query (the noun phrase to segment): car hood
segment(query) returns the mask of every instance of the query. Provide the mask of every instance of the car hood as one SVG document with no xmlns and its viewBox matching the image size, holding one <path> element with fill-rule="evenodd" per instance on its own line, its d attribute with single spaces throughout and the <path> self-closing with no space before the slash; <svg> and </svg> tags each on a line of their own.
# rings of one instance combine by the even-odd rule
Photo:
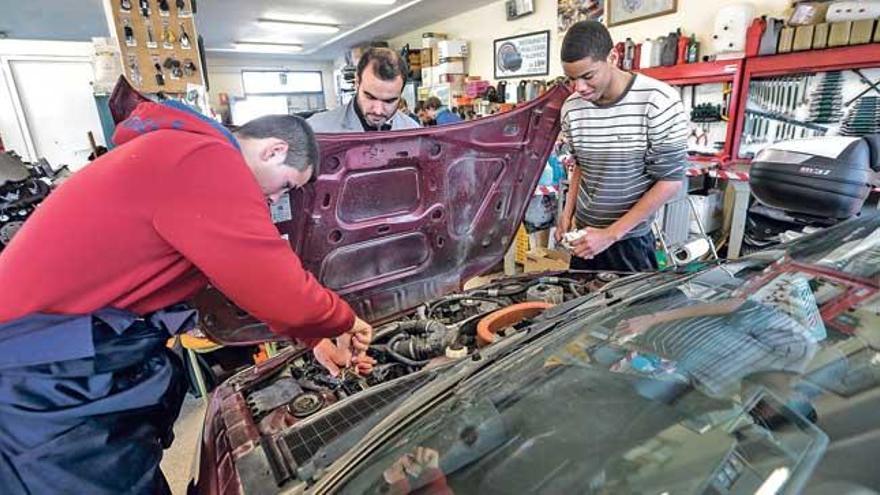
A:
<svg viewBox="0 0 880 495">
<path fill-rule="evenodd" d="M 510 112 L 460 124 L 414 130 L 373 133 L 317 135 L 321 152 L 320 174 L 317 181 L 273 206 L 273 219 L 309 271 L 348 302 L 361 318 L 377 324 L 431 299 L 459 290 L 465 281 L 489 269 L 502 259 L 513 239 L 560 130 L 560 110 L 570 91 L 559 85 L 541 97 Z M 194 299 L 202 314 L 202 327 L 213 340 L 228 344 L 242 344 L 281 339 L 265 326 L 233 305 L 217 291 L 209 288 Z"/>
</svg>

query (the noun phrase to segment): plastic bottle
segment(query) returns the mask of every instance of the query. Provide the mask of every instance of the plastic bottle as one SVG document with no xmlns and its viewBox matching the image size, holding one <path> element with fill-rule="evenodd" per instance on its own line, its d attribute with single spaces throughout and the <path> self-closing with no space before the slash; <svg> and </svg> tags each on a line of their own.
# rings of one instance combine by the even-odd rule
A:
<svg viewBox="0 0 880 495">
<path fill-rule="evenodd" d="M 685 64 L 687 61 L 687 55 L 690 38 L 685 36 L 679 35 L 678 41 L 677 54 L 676 61 L 677 59 L 677 64 Z"/>
<path fill-rule="evenodd" d="M 642 69 L 652 67 L 654 53 L 656 49 L 656 41 L 648 39 L 642 43 L 642 47 L 640 55 L 639 66 Z"/>
<path fill-rule="evenodd" d="M 631 38 L 626 38 L 624 45 L 624 55 L 622 65 L 622 69 L 629 71 L 633 69 L 633 66 L 635 54 L 635 44 Z"/>
<path fill-rule="evenodd" d="M 699 43 L 696 39 L 695 34 L 692 33 L 690 39 L 688 46 L 687 55 L 687 63 L 694 63 L 698 62 Z"/>
</svg>

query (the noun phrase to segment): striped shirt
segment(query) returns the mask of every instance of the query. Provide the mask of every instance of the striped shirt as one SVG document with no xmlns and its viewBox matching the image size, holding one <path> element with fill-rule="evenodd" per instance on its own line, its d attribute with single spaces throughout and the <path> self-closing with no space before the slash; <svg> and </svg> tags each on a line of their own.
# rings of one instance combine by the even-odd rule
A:
<svg viewBox="0 0 880 495">
<path fill-rule="evenodd" d="M 682 181 L 684 177 L 687 133 L 686 116 L 678 93 L 666 84 L 638 73 L 618 101 L 607 105 L 599 105 L 584 100 L 576 93 L 570 96 L 562 107 L 562 130 L 572 149 L 582 174 L 575 211 L 576 225 L 581 228 L 586 226 L 598 228 L 608 227 L 629 211 L 658 180 Z M 624 238 L 638 237 L 650 233 L 650 218 L 635 227 Z"/>
</svg>

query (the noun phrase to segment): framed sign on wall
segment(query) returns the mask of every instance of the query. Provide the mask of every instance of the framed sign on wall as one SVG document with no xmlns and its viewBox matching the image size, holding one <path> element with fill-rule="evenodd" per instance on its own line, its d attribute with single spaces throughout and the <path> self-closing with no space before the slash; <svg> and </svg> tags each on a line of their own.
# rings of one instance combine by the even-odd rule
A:
<svg viewBox="0 0 880 495">
<path fill-rule="evenodd" d="M 677 0 L 607 0 L 606 14 L 607 24 L 609 27 L 674 13 L 677 11 Z"/>
<path fill-rule="evenodd" d="M 495 79 L 517 78 L 549 75 L 549 48 L 550 30 L 536 32 L 499 39 L 494 41 L 494 71 Z"/>
</svg>

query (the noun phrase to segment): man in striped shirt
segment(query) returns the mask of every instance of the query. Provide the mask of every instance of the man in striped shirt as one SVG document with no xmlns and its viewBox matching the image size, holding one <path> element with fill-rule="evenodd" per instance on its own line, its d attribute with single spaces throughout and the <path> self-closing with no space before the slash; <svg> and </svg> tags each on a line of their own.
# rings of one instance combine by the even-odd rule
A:
<svg viewBox="0 0 880 495">
<path fill-rule="evenodd" d="M 687 121 L 679 95 L 668 85 L 643 75 L 623 71 L 617 67 L 617 56 L 608 30 L 599 22 L 582 21 L 573 25 L 564 38 L 561 53 L 563 69 L 574 92 L 562 107 L 562 130 L 572 149 L 578 165 L 569 181 L 572 185 L 566 198 L 565 209 L 557 227 L 557 242 L 573 227 L 585 230 L 585 235 L 572 243 L 573 253 L 570 269 L 628 271 L 650 271 L 656 269 L 655 242 L 651 227 L 653 215 L 660 207 L 677 194 L 682 186 L 686 151 Z"/>
</svg>

